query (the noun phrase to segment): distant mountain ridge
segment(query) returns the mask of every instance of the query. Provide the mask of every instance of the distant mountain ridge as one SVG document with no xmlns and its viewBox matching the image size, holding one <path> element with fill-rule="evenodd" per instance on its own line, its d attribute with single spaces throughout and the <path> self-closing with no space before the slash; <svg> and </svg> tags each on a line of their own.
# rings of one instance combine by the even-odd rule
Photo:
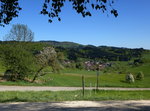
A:
<svg viewBox="0 0 150 111">
<path fill-rule="evenodd" d="M 47 41 L 40 41 L 38 42 L 45 43 L 51 45 L 55 47 L 60 47 L 69 48 L 73 48 L 85 46 L 77 43 L 65 41 L 64 42 L 54 41 L 49 40 Z"/>
<path fill-rule="evenodd" d="M 89 43 L 89 45 L 85 45 L 73 42 L 65 41 L 60 42 L 60 41 L 46 40 L 43 40 L 39 41 L 39 42 L 48 44 L 53 46 L 56 47 L 71 48 L 77 48 L 81 47 L 79 48 L 87 47 L 96 48 L 100 48 L 105 49 L 106 47 L 106 49 L 110 48 L 119 49 L 144 49 L 142 48 L 130 48 L 122 47 L 108 46 L 101 45 L 101 46 L 90 45 Z"/>
</svg>

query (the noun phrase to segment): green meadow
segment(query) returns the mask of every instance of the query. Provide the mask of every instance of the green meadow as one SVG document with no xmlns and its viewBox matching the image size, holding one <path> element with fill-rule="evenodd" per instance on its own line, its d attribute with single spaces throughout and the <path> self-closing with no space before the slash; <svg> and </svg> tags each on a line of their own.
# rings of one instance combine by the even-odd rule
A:
<svg viewBox="0 0 150 111">
<path fill-rule="evenodd" d="M 96 73 L 98 72 L 92 71 L 78 70 L 74 69 L 74 70 L 69 69 L 59 73 L 48 73 L 47 75 L 39 77 L 35 83 L 32 83 L 28 81 L 16 81 L 14 82 L 10 81 L 0 82 L 0 85 L 16 85 L 39 86 L 73 86 L 80 87 L 82 82 L 82 75 L 84 75 L 85 79 L 85 86 L 90 86 L 94 87 L 96 84 Z M 145 65 L 129 69 L 133 74 L 137 74 L 134 72 L 143 71 L 144 75 L 145 76 L 143 80 L 135 80 L 135 83 L 127 83 L 125 80 L 125 78 L 126 74 L 110 73 L 104 73 L 100 72 L 99 79 L 99 86 L 102 87 L 140 87 L 146 88 L 150 87 L 150 75 L 149 70 L 150 64 L 145 66 Z M 139 71 L 134 71 L 137 70 Z"/>
</svg>

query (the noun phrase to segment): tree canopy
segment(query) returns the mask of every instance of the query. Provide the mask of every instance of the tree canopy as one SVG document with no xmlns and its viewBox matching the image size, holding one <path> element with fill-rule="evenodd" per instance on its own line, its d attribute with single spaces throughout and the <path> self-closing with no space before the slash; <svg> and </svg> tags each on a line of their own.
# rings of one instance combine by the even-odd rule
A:
<svg viewBox="0 0 150 111">
<path fill-rule="evenodd" d="M 21 9 L 19 5 L 18 0 L 0 0 L 0 26 L 3 26 L 10 23 L 10 22 L 13 18 L 18 17 L 18 14 Z"/>
<path fill-rule="evenodd" d="M 70 2 L 70 4 L 75 11 L 80 14 L 84 17 L 88 16 L 92 16 L 92 14 L 91 10 L 97 10 L 95 11 L 101 10 L 103 12 L 109 12 L 115 16 L 116 18 L 118 15 L 117 10 L 113 8 L 113 5 L 115 0 L 45 0 L 43 4 L 43 7 L 40 12 L 42 13 L 40 14 L 47 15 L 49 18 L 48 22 L 49 20 L 50 24 L 53 20 L 53 18 L 57 18 L 60 22 L 61 20 L 61 19 L 59 15 L 61 13 L 62 9 L 63 6 L 64 8 L 65 2 Z M 18 17 L 19 12 L 22 8 L 19 5 L 19 0 L 0 0 L 0 26 L 3 26 L 9 24 L 12 19 L 16 17 Z"/>
<path fill-rule="evenodd" d="M 20 79 L 21 80 L 28 76 L 33 70 L 34 62 L 33 56 L 30 52 L 23 48 L 21 44 L 17 43 L 19 44 L 12 42 L 14 43 L 6 44 L 8 43 L 4 44 L 1 44 L 0 47 L 0 55 L 1 53 L 0 58 L 2 59 L 3 63 L 3 64 L 6 68 L 6 73 L 3 75 L 6 76 L 6 79 L 11 80 L 16 80 Z M 7 73 L 8 71 L 9 73 L 9 74 Z"/>
<path fill-rule="evenodd" d="M 58 63 L 56 63 L 57 55 L 57 54 L 54 48 L 50 47 L 44 47 L 43 50 L 42 50 L 37 54 L 36 55 L 37 64 L 39 65 L 39 68 L 36 69 L 38 69 L 32 81 L 33 83 L 37 77 L 38 77 L 40 72 L 46 67 L 51 66 L 53 70 L 58 67 L 54 67 L 57 65 L 54 65 Z"/>
</svg>

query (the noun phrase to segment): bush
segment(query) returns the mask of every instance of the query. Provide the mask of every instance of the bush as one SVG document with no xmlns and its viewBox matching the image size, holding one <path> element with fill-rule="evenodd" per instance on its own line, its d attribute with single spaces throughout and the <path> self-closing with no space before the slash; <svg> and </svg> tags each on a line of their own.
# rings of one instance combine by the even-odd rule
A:
<svg viewBox="0 0 150 111">
<path fill-rule="evenodd" d="M 4 74 L 3 79 L 9 80 L 13 80 L 12 71 L 10 70 L 6 70 Z"/>
<path fill-rule="evenodd" d="M 127 73 L 125 80 L 126 78 L 126 82 L 130 83 L 134 83 L 135 79 L 134 81 L 134 77 L 130 72 L 128 75 Z"/>
<path fill-rule="evenodd" d="M 84 69 L 84 64 L 82 62 L 78 62 L 77 64 L 76 62 L 76 68 L 79 69 Z"/>
<path fill-rule="evenodd" d="M 23 79 L 28 76 L 30 72 L 32 72 L 34 60 L 33 57 L 33 55 L 22 47 L 21 45 L 15 44 L 9 44 L 11 45 L 6 45 L 2 47 L 1 48 L 1 53 L 4 55 L 2 56 L 3 62 L 4 66 L 5 64 L 6 70 L 6 71 L 4 75 L 4 78 L 8 80 L 14 80 L 12 81 L 19 80 Z"/>
<path fill-rule="evenodd" d="M 135 66 L 138 66 L 144 63 L 142 59 L 140 57 L 139 59 L 135 59 L 133 63 Z"/>
<path fill-rule="evenodd" d="M 143 80 L 144 79 L 144 75 L 143 72 L 139 72 L 138 74 L 137 72 L 136 79 L 139 80 Z"/>
</svg>

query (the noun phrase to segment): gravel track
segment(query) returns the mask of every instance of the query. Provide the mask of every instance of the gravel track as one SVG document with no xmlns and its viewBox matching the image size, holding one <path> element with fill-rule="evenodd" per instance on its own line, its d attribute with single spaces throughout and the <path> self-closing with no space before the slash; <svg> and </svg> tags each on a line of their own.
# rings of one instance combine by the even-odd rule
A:
<svg viewBox="0 0 150 111">
<path fill-rule="evenodd" d="M 34 103 L 23 102 L 19 103 L 0 103 L 0 111 L 150 111 L 150 100 L 140 100 L 136 101 L 130 100 L 132 101 L 74 101 L 56 102 L 50 102 L 44 103 L 46 102 Z"/>
<path fill-rule="evenodd" d="M 0 91 L 67 91 L 80 90 L 83 88 L 80 87 L 49 87 L 35 86 L 0 86 Z M 103 90 L 131 90 L 129 91 L 138 90 L 150 90 L 150 88 L 121 88 L 107 87 L 108 88 L 104 87 L 101 87 L 98 89 Z M 94 87 L 90 88 L 91 87 L 85 87 L 85 89 L 94 89 Z"/>
</svg>

